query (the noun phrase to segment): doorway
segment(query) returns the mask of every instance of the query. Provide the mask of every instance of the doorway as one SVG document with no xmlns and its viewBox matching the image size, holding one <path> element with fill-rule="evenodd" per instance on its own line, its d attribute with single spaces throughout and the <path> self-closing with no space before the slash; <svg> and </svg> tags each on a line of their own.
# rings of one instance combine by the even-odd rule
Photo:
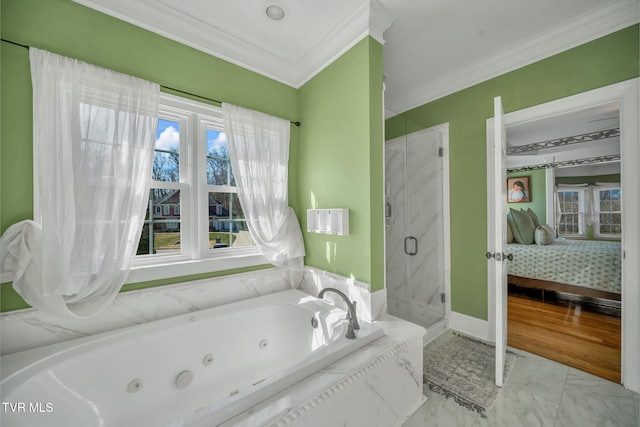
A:
<svg viewBox="0 0 640 427">
<path fill-rule="evenodd" d="M 408 134 L 386 142 L 385 147 L 385 246 L 387 303 L 389 313 L 427 328 L 428 335 L 434 335 L 444 330 L 450 310 L 449 208 L 448 159 L 448 123 Z"/>
<path fill-rule="evenodd" d="M 529 245 L 507 240 L 507 251 L 515 257 L 508 265 L 508 308 L 507 325 L 508 345 L 564 364 L 614 382 L 621 383 L 621 248 L 622 222 L 621 213 L 620 134 L 619 102 L 612 102 L 506 128 L 507 151 L 506 164 L 508 182 L 526 183 L 526 199 L 515 201 L 507 198 L 507 209 L 525 210 L 534 214 L 538 221 L 553 232 L 548 241 L 535 241 Z"/>
<path fill-rule="evenodd" d="M 638 241 L 639 235 L 638 218 L 640 191 L 635 183 L 639 182 L 638 165 L 640 161 L 640 151 L 637 144 L 638 136 L 638 79 L 627 81 L 504 115 L 504 121 L 507 127 L 543 119 L 548 119 L 556 116 L 602 104 L 618 103 L 620 111 L 620 146 L 622 189 L 626 200 L 622 208 L 623 223 L 622 252 L 622 315 L 622 385 L 636 392 L 640 387 L 640 373 L 637 358 L 640 349 L 639 338 L 636 332 L 640 322 L 640 317 L 635 309 L 640 302 L 640 296 L 637 279 L 639 270 L 638 263 L 629 261 L 638 259 Z M 496 290 L 494 286 L 496 279 L 490 275 L 493 269 L 489 269 L 489 314 L 490 336 L 497 340 L 503 338 L 495 335 L 496 318 L 501 315 L 501 308 L 495 302 Z M 496 194 L 490 194 L 489 203 L 490 210 L 506 202 L 497 199 Z M 493 139 L 493 119 L 489 119 L 487 129 L 488 142 Z M 495 171 L 495 159 L 488 156 L 487 171 Z M 492 210 L 489 215 L 494 215 Z"/>
</svg>

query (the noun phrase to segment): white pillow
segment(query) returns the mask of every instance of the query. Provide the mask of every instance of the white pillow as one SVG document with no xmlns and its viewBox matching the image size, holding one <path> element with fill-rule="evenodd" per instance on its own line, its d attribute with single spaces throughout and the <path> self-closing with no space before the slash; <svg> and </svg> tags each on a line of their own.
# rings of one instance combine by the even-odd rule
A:
<svg viewBox="0 0 640 427">
<path fill-rule="evenodd" d="M 547 245 L 553 243 L 555 239 L 555 233 L 552 227 L 548 225 L 544 225 L 537 227 L 534 233 L 534 239 L 536 244 L 541 245 Z"/>
</svg>

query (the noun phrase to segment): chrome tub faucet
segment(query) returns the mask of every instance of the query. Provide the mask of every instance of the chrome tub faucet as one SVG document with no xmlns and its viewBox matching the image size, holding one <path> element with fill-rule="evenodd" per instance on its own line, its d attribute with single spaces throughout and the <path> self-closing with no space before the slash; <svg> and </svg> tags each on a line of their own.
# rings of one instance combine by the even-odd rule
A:
<svg viewBox="0 0 640 427">
<path fill-rule="evenodd" d="M 356 336 L 354 331 L 360 329 L 357 318 L 356 313 L 356 301 L 351 302 L 345 294 L 339 290 L 334 288 L 323 288 L 318 295 L 318 298 L 322 299 L 325 293 L 329 292 L 333 292 L 340 296 L 345 302 L 348 308 L 347 318 L 348 322 L 348 329 L 346 335 L 345 335 L 347 339 L 355 339 Z"/>
</svg>

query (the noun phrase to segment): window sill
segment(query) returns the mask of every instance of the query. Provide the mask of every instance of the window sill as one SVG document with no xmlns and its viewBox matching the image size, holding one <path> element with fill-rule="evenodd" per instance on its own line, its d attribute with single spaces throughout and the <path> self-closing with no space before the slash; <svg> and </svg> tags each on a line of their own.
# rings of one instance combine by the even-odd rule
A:
<svg viewBox="0 0 640 427">
<path fill-rule="evenodd" d="M 130 284 L 177 277 L 221 271 L 265 265 L 270 263 L 259 253 L 255 252 L 220 257 L 195 260 L 186 259 L 182 257 L 179 259 L 174 258 L 170 261 L 152 263 L 148 262 L 142 263 L 134 263 L 124 284 Z M 14 272 L 2 272 L 0 275 L 0 283 L 5 283 L 12 282 L 15 278 Z"/>
<path fill-rule="evenodd" d="M 196 260 L 180 258 L 174 258 L 171 260 L 157 260 L 157 263 L 142 262 L 138 261 L 134 263 L 126 280 L 125 284 L 137 283 L 205 273 L 264 265 L 269 263 L 258 251 L 248 251 L 244 253 L 228 255 Z"/>
<path fill-rule="evenodd" d="M 617 235 L 595 235 L 594 238 L 595 240 L 610 241 L 621 241 L 622 239 L 622 237 Z"/>
</svg>

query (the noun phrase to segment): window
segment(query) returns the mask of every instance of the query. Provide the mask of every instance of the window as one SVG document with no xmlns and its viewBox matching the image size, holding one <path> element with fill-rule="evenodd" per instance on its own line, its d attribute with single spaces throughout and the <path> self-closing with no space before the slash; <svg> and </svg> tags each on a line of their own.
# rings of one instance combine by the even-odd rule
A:
<svg viewBox="0 0 640 427">
<path fill-rule="evenodd" d="M 207 150 L 206 154 L 208 219 L 208 225 L 212 243 L 211 248 L 240 247 L 253 246 L 248 229 L 237 195 L 235 180 L 233 176 L 225 134 L 210 124 L 206 124 L 206 130 Z"/>
<path fill-rule="evenodd" d="M 596 216 L 599 220 L 596 224 L 595 235 L 599 237 L 620 237 L 622 228 L 621 201 L 621 193 L 620 188 L 608 188 L 604 189 L 596 189 Z"/>
<path fill-rule="evenodd" d="M 565 186 L 558 188 L 558 198 L 561 215 L 557 233 L 562 236 L 573 237 L 587 237 L 587 225 L 593 225 L 593 233 L 595 237 L 620 239 L 622 233 L 621 192 L 619 186 L 610 186 L 606 184 L 585 186 L 578 188 Z"/>
<path fill-rule="evenodd" d="M 581 236 L 586 235 L 586 231 L 584 223 L 585 205 L 585 189 L 566 191 L 558 190 L 559 204 L 561 215 L 558 227 L 558 233 L 562 236 Z"/>
<path fill-rule="evenodd" d="M 239 203 L 225 135 L 221 109 L 216 107 L 168 95 L 162 94 L 156 138 L 156 142 L 147 212 L 137 254 L 128 282 L 134 282 L 250 266 L 266 263 L 250 237 L 242 209 Z"/>
</svg>

